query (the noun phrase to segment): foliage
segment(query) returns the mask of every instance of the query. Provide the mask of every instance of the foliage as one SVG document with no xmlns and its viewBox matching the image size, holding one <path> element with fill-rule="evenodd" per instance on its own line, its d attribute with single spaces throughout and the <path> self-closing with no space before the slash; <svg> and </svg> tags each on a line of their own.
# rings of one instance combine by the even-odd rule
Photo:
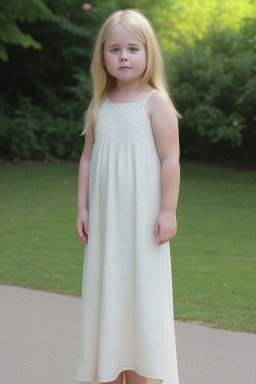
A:
<svg viewBox="0 0 256 384">
<path fill-rule="evenodd" d="M 81 153 L 83 143 L 83 139 L 79 135 L 82 126 L 72 119 L 72 113 L 71 109 L 75 107 L 74 103 L 62 104 L 63 111 L 66 111 L 62 115 L 54 116 L 38 106 L 33 105 L 30 98 L 19 96 L 19 106 L 13 113 L 14 116 L 11 120 L 8 115 L 2 112 L 0 116 L 0 123 L 2 128 L 0 131 L 0 150 L 3 155 L 9 155 L 15 164 L 22 159 L 31 159 L 49 160 L 52 155 L 60 158 L 64 157 L 68 157 L 72 159 L 78 159 Z"/>
<path fill-rule="evenodd" d="M 246 151 L 249 159 L 253 150 L 255 119 L 255 30 L 250 18 L 245 20 L 245 16 L 254 13 L 255 5 L 248 0 L 243 1 L 239 0 L 224 1 L 216 8 L 217 0 L 212 0 L 202 5 L 202 1 L 174 0 L 160 0 L 154 5 L 147 0 L 91 0 L 91 10 L 84 11 L 80 0 L 44 0 L 44 8 L 36 8 L 40 0 L 14 1 L 9 6 L 1 4 L 0 9 L 4 10 L 0 16 L 6 15 L 17 24 L 25 36 L 31 36 L 43 50 L 36 50 L 31 46 L 25 50 L 21 44 L 6 44 L 9 60 L 8 64 L 0 60 L 0 79 L 2 99 L 0 122 L 0 156 L 18 161 L 24 158 L 34 158 L 47 159 L 51 156 L 64 156 L 77 158 L 83 143 L 83 138 L 78 136 L 82 129 L 82 116 L 88 105 L 92 94 L 92 88 L 89 70 L 95 36 L 102 23 L 109 14 L 117 9 L 134 8 L 141 9 L 152 22 L 157 32 L 163 51 L 168 70 L 169 80 L 175 91 L 173 97 L 175 103 L 183 118 L 180 123 L 181 141 L 181 152 L 183 156 L 194 156 L 198 157 L 215 156 L 216 150 L 234 157 Z M 19 144 L 22 137 L 26 139 L 26 143 Z M 48 10 L 48 20 L 42 9 Z M 39 9 L 41 20 L 37 15 Z M 235 5 L 237 12 L 232 11 Z"/>
<path fill-rule="evenodd" d="M 183 154 L 192 157 L 211 158 L 217 153 L 221 156 L 239 158 L 249 161 L 255 161 L 254 143 L 256 138 L 256 97 L 255 93 L 256 85 L 256 55 L 255 51 L 256 39 L 256 20 L 250 19 L 238 34 L 228 31 L 210 33 L 193 47 L 185 45 L 172 57 L 169 75 L 175 85 L 175 101 L 183 117 L 180 123 L 181 143 Z"/>
<path fill-rule="evenodd" d="M 222 32 L 228 29 L 232 34 L 237 34 L 242 26 L 245 24 L 248 18 L 254 18 L 256 15 L 256 2 L 251 0 L 196 0 L 166 0 L 164 6 L 158 2 L 155 4 L 154 20 L 161 44 L 163 50 L 172 54 L 181 48 L 185 45 L 194 46 L 198 44 L 198 41 L 204 40 L 209 30 L 213 30 L 217 32 Z"/>
<path fill-rule="evenodd" d="M 6 44 L 18 44 L 25 48 L 32 47 L 37 50 L 42 48 L 41 44 L 37 41 L 29 34 L 24 33 L 20 28 L 18 23 L 26 21 L 32 23 L 39 19 L 44 20 L 48 20 L 52 18 L 52 13 L 46 6 L 42 0 L 14 0 L 5 2 L 5 1 L 0 2 L 0 60 L 8 61 L 8 56 L 6 48 Z"/>
</svg>

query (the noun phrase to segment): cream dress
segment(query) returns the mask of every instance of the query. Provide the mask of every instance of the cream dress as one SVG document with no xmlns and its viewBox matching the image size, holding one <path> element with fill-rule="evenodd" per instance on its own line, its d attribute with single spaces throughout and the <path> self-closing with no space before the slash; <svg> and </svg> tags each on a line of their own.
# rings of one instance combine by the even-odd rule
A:
<svg viewBox="0 0 256 384">
<path fill-rule="evenodd" d="M 95 134 L 95 141 L 92 153 L 89 177 L 89 221 L 88 242 L 85 246 L 83 273 L 80 349 L 75 379 L 87 383 L 107 382 L 115 380 L 121 371 L 132 370 L 148 378 L 159 379 L 162 384 L 179 384 L 178 376 L 174 325 L 170 249 L 169 242 L 159 245 L 154 235 L 154 227 L 157 216 L 161 209 L 161 164 L 150 122 L 144 108 L 149 97 L 158 90 L 153 90 L 144 101 L 129 103 L 112 103 L 107 96 L 98 112 Z"/>
</svg>

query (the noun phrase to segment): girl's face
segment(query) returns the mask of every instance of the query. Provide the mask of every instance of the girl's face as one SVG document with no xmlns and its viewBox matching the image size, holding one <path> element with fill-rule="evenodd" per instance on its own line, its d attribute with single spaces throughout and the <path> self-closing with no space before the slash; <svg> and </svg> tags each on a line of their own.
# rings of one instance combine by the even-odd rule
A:
<svg viewBox="0 0 256 384">
<path fill-rule="evenodd" d="M 127 83 L 140 79 L 142 79 L 147 63 L 146 46 L 139 40 L 124 26 L 120 23 L 117 23 L 113 28 L 107 39 L 105 41 L 103 53 L 103 64 L 109 73 L 119 81 Z"/>
</svg>

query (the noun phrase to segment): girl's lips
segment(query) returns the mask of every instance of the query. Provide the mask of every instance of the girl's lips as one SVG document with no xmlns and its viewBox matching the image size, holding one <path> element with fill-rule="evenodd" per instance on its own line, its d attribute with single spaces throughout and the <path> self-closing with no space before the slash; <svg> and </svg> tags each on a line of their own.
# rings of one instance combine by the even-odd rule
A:
<svg viewBox="0 0 256 384">
<path fill-rule="evenodd" d="M 130 67 L 120 67 L 120 69 L 130 69 Z"/>
</svg>

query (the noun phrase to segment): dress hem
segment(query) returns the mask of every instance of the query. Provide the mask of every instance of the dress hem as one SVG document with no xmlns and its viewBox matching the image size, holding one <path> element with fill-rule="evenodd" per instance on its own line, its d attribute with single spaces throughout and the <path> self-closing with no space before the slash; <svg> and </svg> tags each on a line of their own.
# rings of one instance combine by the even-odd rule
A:
<svg viewBox="0 0 256 384">
<path fill-rule="evenodd" d="M 168 384 L 166 380 L 164 378 L 160 377 L 154 377 L 147 374 L 141 372 L 131 367 L 126 367 L 122 368 L 116 376 L 116 377 L 109 379 L 101 379 L 101 381 L 94 378 L 95 379 L 82 379 L 77 376 L 75 376 L 75 380 L 81 381 L 86 383 L 95 382 L 100 382 L 98 383 L 105 382 L 110 382 L 116 380 L 119 375 L 122 371 L 128 370 L 132 370 L 136 372 L 138 374 L 147 378 L 148 379 L 152 379 L 161 380 L 161 384 Z"/>
</svg>

